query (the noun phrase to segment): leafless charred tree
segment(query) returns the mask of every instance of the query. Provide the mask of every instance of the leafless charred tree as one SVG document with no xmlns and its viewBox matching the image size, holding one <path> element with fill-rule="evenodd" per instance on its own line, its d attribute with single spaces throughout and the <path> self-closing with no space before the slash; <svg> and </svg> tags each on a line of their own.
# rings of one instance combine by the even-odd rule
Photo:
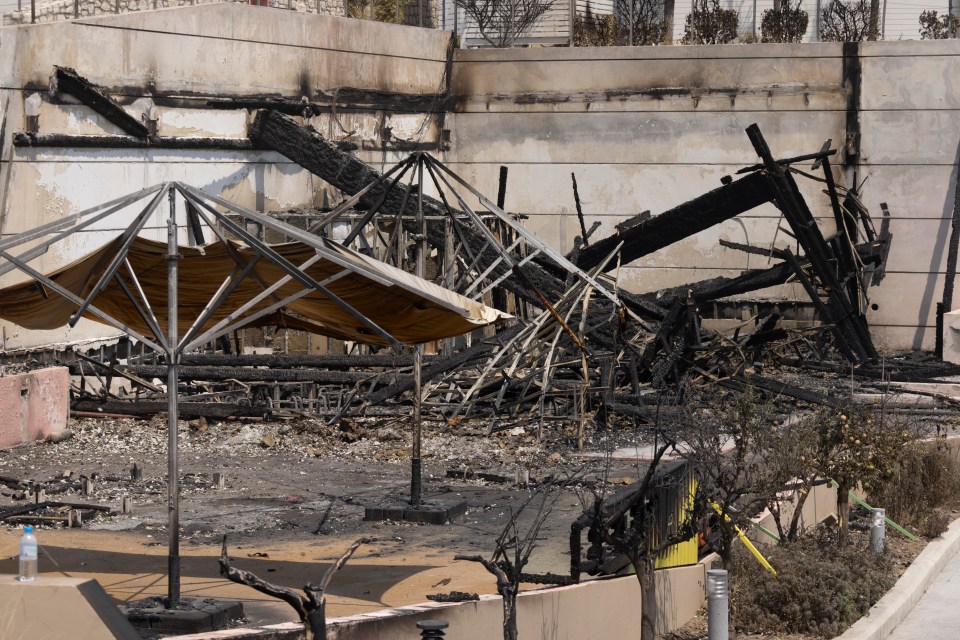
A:
<svg viewBox="0 0 960 640">
<path fill-rule="evenodd" d="M 327 569 L 318 585 L 307 583 L 303 589 L 303 594 L 288 588 L 265 581 L 249 571 L 230 566 L 227 550 L 226 536 L 224 536 L 219 561 L 221 576 L 237 583 L 249 586 L 264 594 L 283 600 L 295 609 L 304 625 L 306 640 L 326 640 L 325 601 L 325 592 L 334 575 L 341 569 L 360 546 L 372 541 L 367 538 L 358 539 Z"/>
<path fill-rule="evenodd" d="M 517 640 L 517 632 L 516 602 L 523 573 L 535 548 L 540 531 L 563 491 L 576 476 L 559 486 L 544 483 L 529 495 L 515 512 L 511 509 L 509 520 L 496 540 L 492 556 L 488 558 L 478 555 L 456 555 L 455 559 L 479 563 L 496 578 L 498 594 L 502 597 L 503 615 L 503 640 Z M 534 506 L 536 511 L 528 521 L 522 524 L 525 511 Z"/>
<path fill-rule="evenodd" d="M 808 26 L 809 17 L 807 12 L 801 8 L 802 0 L 797 0 L 795 4 L 788 0 L 781 0 L 778 6 L 765 10 L 761 19 L 761 42 L 768 43 L 800 43 L 805 34 Z"/>
<path fill-rule="evenodd" d="M 541 20 L 543 16 L 553 5 L 552 0 L 455 0 L 456 5 L 464 10 L 468 18 L 473 21 L 482 37 L 494 47 L 510 47 L 521 37 L 526 34 Z"/>
<path fill-rule="evenodd" d="M 739 12 L 734 9 L 725 9 L 721 7 L 718 0 L 694 0 L 691 7 L 691 13 L 686 16 L 685 33 L 681 43 L 686 44 L 726 44 L 734 41 L 737 37 L 739 22 Z"/>
<path fill-rule="evenodd" d="M 656 634 L 658 605 L 655 577 L 655 567 L 657 559 L 668 547 L 688 539 L 696 533 L 692 509 L 667 535 L 659 535 L 657 510 L 664 508 L 661 498 L 667 490 L 682 490 L 675 478 L 664 480 L 658 477 L 657 470 L 663 454 L 674 446 L 673 440 L 661 439 L 655 448 L 654 458 L 640 482 L 640 487 L 632 500 L 620 510 L 609 513 L 602 513 L 604 520 L 601 525 L 604 541 L 617 552 L 624 555 L 633 566 L 642 591 L 641 640 L 653 640 Z M 629 518 L 622 522 L 628 512 Z"/>
<path fill-rule="evenodd" d="M 681 434 L 683 441 L 677 446 L 682 455 L 696 467 L 705 501 L 703 517 L 712 521 L 713 544 L 722 559 L 725 569 L 732 570 L 732 546 L 738 535 L 737 528 L 744 529 L 750 526 L 750 518 L 773 501 L 792 475 L 792 469 L 776 463 L 775 458 L 782 445 L 782 437 L 772 404 L 762 402 L 757 394 L 749 391 L 730 394 L 722 398 L 706 397 L 692 414 Z"/>
<path fill-rule="evenodd" d="M 867 39 L 871 28 L 871 10 L 872 3 L 867 0 L 851 0 L 847 2 L 840 0 L 834 0 L 821 8 L 820 23 L 820 40 L 825 41 L 848 42 L 859 42 Z"/>
</svg>

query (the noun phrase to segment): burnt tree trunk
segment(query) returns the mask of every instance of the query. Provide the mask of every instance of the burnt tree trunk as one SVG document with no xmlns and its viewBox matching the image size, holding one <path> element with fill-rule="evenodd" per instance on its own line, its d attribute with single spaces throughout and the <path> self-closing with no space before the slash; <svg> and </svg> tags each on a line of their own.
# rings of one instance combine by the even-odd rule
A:
<svg viewBox="0 0 960 640">
<path fill-rule="evenodd" d="M 838 484 L 837 491 L 836 503 L 838 526 L 838 543 L 842 546 L 847 543 L 849 530 L 849 488 L 842 484 Z"/>
<path fill-rule="evenodd" d="M 502 593 L 503 603 L 503 634 L 504 640 L 517 640 L 518 635 L 516 603 L 517 595 L 517 589 L 512 585 Z"/>
<path fill-rule="evenodd" d="M 658 605 L 657 601 L 655 572 L 652 562 L 642 561 L 634 564 L 642 591 L 641 630 L 641 640 L 654 640 L 656 635 Z"/>
</svg>

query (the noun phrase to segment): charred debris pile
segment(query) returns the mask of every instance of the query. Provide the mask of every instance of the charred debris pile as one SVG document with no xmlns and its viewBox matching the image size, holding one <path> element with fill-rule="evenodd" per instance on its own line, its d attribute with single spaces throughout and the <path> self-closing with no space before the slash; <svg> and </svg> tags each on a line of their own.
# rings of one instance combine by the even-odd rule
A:
<svg viewBox="0 0 960 640">
<path fill-rule="evenodd" d="M 253 147 L 276 150 L 344 193 L 345 201 L 333 210 L 298 212 L 302 227 L 512 315 L 512 319 L 465 336 L 436 343 L 424 359 L 421 380 L 426 416 L 455 424 L 470 417 L 488 420 L 492 430 L 516 420 L 572 423 L 582 438 L 584 423 L 606 424 L 621 417 L 643 424 L 670 410 L 684 384 L 713 384 L 830 406 L 845 402 L 823 378 L 843 377 L 867 388 L 960 374 L 960 369 L 921 354 L 878 355 L 866 318 L 869 288 L 881 282 L 892 238 L 885 204 L 878 226 L 854 191 L 834 183 L 829 141 L 815 154 L 776 160 L 756 124 L 745 131 L 762 163 L 741 169 L 715 189 L 651 218 L 647 211 L 619 224 L 614 234 L 597 238 L 596 225 L 588 229 L 574 188 L 581 232 L 565 255 L 541 242 L 521 224 L 522 216 L 503 211 L 508 172 L 502 169 L 497 200 L 488 199 L 436 158 L 417 151 L 383 175 L 291 117 L 274 110 L 259 111 L 248 135 Z M 183 418 L 324 416 L 330 421 L 349 416 L 405 412 L 415 386 L 411 352 L 395 348 L 357 349 L 345 355 L 238 355 L 227 339 L 204 352 L 185 357 L 180 370 Z M 772 265 L 637 296 L 618 288 L 618 272 L 623 266 L 769 202 L 782 214 L 775 241 L 766 247 L 720 240 L 727 249 L 768 257 Z M 67 363 L 82 382 L 74 387 L 73 411 L 147 416 L 164 410 L 163 360 L 132 348 L 122 355 L 78 356 Z M 834 219 L 819 226 L 796 181 L 814 180 Z M 805 293 L 803 300 L 777 302 L 757 292 L 790 282 L 797 282 Z M 703 317 L 724 315 L 741 323 L 723 332 L 706 327 Z M 129 394 L 110 394 L 111 381 L 123 378 Z M 937 402 L 909 410 L 937 412 Z"/>
</svg>

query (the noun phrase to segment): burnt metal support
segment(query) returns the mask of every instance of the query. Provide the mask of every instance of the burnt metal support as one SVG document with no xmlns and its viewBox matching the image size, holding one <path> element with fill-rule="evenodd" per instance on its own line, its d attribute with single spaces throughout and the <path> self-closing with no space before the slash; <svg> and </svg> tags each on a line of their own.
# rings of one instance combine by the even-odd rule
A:
<svg viewBox="0 0 960 640">
<path fill-rule="evenodd" d="M 123 262 L 130 247 L 157 207 L 165 192 L 172 198 L 174 191 L 168 187 L 159 193 L 137 218 L 134 223 L 124 232 L 123 241 L 116 255 L 112 258 L 111 262 L 84 301 L 69 321 L 69 326 L 73 327 L 96 296 L 105 289 Z"/>
<path fill-rule="evenodd" d="M 422 424 L 422 359 L 423 345 L 416 345 L 414 349 L 414 381 L 413 398 L 414 402 L 413 415 L 413 427 L 411 473 L 411 490 L 410 505 L 415 506 L 422 504 L 422 469 L 421 446 Z"/>
<path fill-rule="evenodd" d="M 400 342 L 375 323 L 334 294 L 322 284 L 305 273 L 242 227 L 201 200 L 194 199 L 193 202 L 200 205 L 215 216 L 222 225 L 249 244 L 306 288 L 318 291 L 392 345 L 401 346 Z M 344 267 L 344 260 L 330 251 L 318 249 L 318 255 Z M 382 283 L 382 278 L 356 265 L 352 265 L 352 269 Z M 210 199 L 219 203 L 226 202 L 207 194 Z M 317 245 L 318 238 L 312 236 L 312 242 L 307 243 Z M 260 221 L 260 217 L 255 218 L 247 212 L 247 217 Z M 195 191 L 188 189 L 191 195 L 195 195 Z M 297 237 L 292 232 L 290 236 Z"/>
<path fill-rule="evenodd" d="M 31 267 L 21 260 L 1 250 L 0 256 L 16 266 L 19 270 L 33 278 L 52 291 L 78 305 L 83 304 L 83 300 L 51 279 Z M 98 316 L 108 324 L 118 329 L 155 350 L 162 351 L 162 347 L 155 342 L 143 336 L 134 330 L 90 303 L 88 307 L 89 312 Z"/>
<path fill-rule="evenodd" d="M 167 608 L 172 609 L 179 607 L 181 570 L 180 563 L 179 499 L 178 433 L 178 362 L 180 353 L 178 347 L 178 253 L 175 190 L 169 188 L 168 193 L 170 212 L 167 224 L 168 228 L 168 253 L 167 257 L 168 295 L 167 357 L 168 441 L 168 596 Z"/>
<path fill-rule="evenodd" d="M 412 506 L 419 506 L 422 501 L 422 465 L 421 450 L 422 428 L 422 399 L 423 395 L 422 380 L 422 368 L 423 344 L 416 344 L 414 354 L 414 423 L 412 459 L 411 494 L 410 502 Z M 423 178 L 424 164 L 422 156 L 418 156 L 416 169 L 419 187 L 417 191 L 418 198 L 417 205 L 416 224 L 419 232 L 416 247 L 416 274 L 419 278 L 423 278 L 425 273 L 426 251 L 426 231 L 423 207 Z"/>
<path fill-rule="evenodd" d="M 52 222 L 0 241 L 0 251 L 12 248 L 77 223 L 76 225 L 50 239 L 37 243 L 30 250 L 16 257 L 22 261 L 27 262 L 43 254 L 54 244 L 77 232 L 122 209 L 145 196 L 161 190 L 164 185 L 158 185 L 128 196 L 57 221 Z M 17 267 L 12 263 L 0 266 L 0 276 Z M 85 220 L 81 220 L 90 215 L 94 216 Z"/>
</svg>

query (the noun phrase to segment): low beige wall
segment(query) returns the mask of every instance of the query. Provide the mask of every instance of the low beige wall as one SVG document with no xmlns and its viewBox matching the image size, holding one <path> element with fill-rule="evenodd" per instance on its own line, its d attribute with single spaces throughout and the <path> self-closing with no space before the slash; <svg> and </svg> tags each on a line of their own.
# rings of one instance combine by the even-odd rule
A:
<svg viewBox="0 0 960 640">
<path fill-rule="evenodd" d="M 800 523 L 801 531 L 812 527 L 830 517 L 835 517 L 836 511 L 836 490 L 825 484 L 812 487 L 811 491 L 802 508 Z M 781 494 L 780 508 L 781 512 L 781 523 L 786 530 L 795 511 L 798 496 L 796 491 L 786 491 Z M 756 544 L 775 544 L 774 540 L 757 527 L 752 527 L 747 533 L 748 538 Z M 758 524 L 776 534 L 777 530 L 775 518 L 769 510 L 765 510 L 757 520 Z"/>
<path fill-rule="evenodd" d="M 66 428 L 69 411 L 69 371 L 63 367 L 52 367 L 15 375 L 11 375 L 0 378 L 0 448 L 8 447 L 62 433 Z"/>
<path fill-rule="evenodd" d="M 73 640 L 138 640 L 139 636 L 97 581 L 91 579 L 56 576 L 40 576 L 34 582 L 20 583 L 13 575 L 0 575 L 0 637 L 4 640 L 52 640 L 69 638 Z"/>
<path fill-rule="evenodd" d="M 523 592 L 518 598 L 518 633 L 521 638 L 545 640 L 604 640 L 639 637 L 641 613 L 641 590 L 635 575 L 609 579 L 589 581 L 576 585 Z M 394 609 L 329 620 L 328 631 L 329 640 L 408 640 L 418 620 L 441 619 L 449 622 L 448 636 L 461 640 L 489 640 L 502 636 L 502 604 L 499 596 L 484 596 L 478 601 L 453 605 L 431 604 Z M 705 565 L 700 565 L 657 571 L 657 598 L 659 607 L 658 634 L 681 627 L 703 607 L 705 592 Z"/>
<path fill-rule="evenodd" d="M 613 640 L 640 637 L 641 591 L 635 575 L 615 578 L 589 581 L 566 587 L 538 589 L 521 593 L 518 598 L 518 635 L 525 640 Z M 378 611 L 328 620 L 327 633 L 328 640 L 408 640 L 417 637 L 416 623 L 421 620 L 438 619 L 448 621 L 447 635 L 458 640 L 491 640 L 502 637 L 502 604 L 500 596 L 484 595 L 477 601 L 461 603 L 428 603 Z M 703 607 L 705 595 L 705 563 L 693 566 L 657 571 L 658 634 L 681 627 Z M 293 640 L 303 637 L 302 626 L 294 623 L 284 623 L 256 629 L 237 629 L 182 636 L 178 640 L 250 639 Z"/>
</svg>

